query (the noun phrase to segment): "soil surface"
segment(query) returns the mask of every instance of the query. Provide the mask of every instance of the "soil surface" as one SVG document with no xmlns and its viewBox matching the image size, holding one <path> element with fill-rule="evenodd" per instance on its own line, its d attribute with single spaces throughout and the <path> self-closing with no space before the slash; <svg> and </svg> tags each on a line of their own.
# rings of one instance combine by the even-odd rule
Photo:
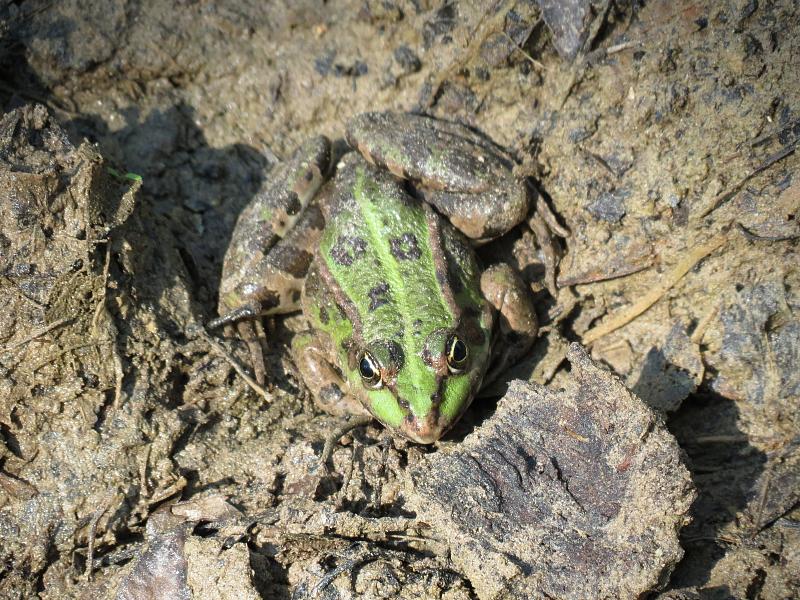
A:
<svg viewBox="0 0 800 600">
<path fill-rule="evenodd" d="M 106 2 L 0 2 L 0 478 L 0 598 L 516 598 L 535 579 L 537 597 L 800 598 L 800 151 L 800 9 L 795 1 L 571 2 L 575 21 L 560 22 L 552 1 L 446 2 L 417 0 Z M 248 363 L 247 346 L 233 336 L 207 337 L 199 326 L 216 316 L 222 259 L 237 216 L 282 159 L 313 133 L 340 140 L 350 116 L 373 110 L 413 111 L 461 121 L 509 150 L 565 227 L 556 298 L 545 287 L 546 254 L 524 226 L 481 250 L 487 258 L 505 257 L 521 270 L 534 293 L 543 329 L 534 349 L 445 438 L 429 448 L 390 438 L 376 424 L 350 432 L 334 450 L 329 473 L 318 466 L 324 438 L 342 423 L 316 408 L 287 352 L 293 334 L 305 328 L 301 314 L 268 321 L 270 392 L 259 396 L 231 366 Z M 525 438 L 533 461 L 501 463 L 492 443 L 525 421 L 565 438 Z M 555 494 L 565 506 L 534 517 L 510 480 Z M 492 487 L 512 495 L 489 496 L 466 517 L 462 509 Z M 482 464 L 482 477 L 453 475 Z M 570 343 L 582 343 L 598 369 Z M 551 544 L 531 549 L 524 538 Z M 589 390 L 615 390 L 595 399 Z"/>
</svg>

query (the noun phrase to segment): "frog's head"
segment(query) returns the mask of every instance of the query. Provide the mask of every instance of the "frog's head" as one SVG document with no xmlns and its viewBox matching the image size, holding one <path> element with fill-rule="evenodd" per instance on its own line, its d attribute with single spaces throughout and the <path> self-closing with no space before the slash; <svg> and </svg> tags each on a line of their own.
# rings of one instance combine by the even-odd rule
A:
<svg viewBox="0 0 800 600">
<path fill-rule="evenodd" d="M 488 334 L 479 329 L 459 327 L 434 330 L 426 336 L 421 352 L 408 356 L 395 341 L 374 341 L 355 353 L 353 364 L 359 380 L 352 387 L 362 403 L 374 417 L 399 434 L 413 441 L 426 444 L 435 442 L 457 421 L 468 407 L 481 383 L 486 367 L 488 355 Z"/>
</svg>

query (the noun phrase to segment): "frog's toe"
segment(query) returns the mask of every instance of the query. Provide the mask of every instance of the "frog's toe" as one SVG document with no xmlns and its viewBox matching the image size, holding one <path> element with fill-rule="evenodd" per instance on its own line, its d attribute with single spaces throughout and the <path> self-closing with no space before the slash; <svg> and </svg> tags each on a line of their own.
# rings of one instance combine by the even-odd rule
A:
<svg viewBox="0 0 800 600">
<path fill-rule="evenodd" d="M 264 358 L 264 347 L 266 340 L 263 329 L 258 321 L 239 321 L 236 325 L 237 332 L 240 338 L 247 344 L 250 355 L 250 361 L 255 380 L 259 385 L 263 386 L 266 381 L 266 368 Z"/>
<path fill-rule="evenodd" d="M 220 309 L 221 315 L 207 323 L 207 328 L 211 330 L 228 325 L 232 325 L 244 320 L 251 320 L 257 318 L 260 314 L 260 306 L 255 303 L 249 303 L 232 310 L 224 312 L 222 306 Z"/>
<path fill-rule="evenodd" d="M 529 225 L 535 236 L 541 252 L 541 256 L 545 270 L 545 275 L 544 282 L 547 289 L 554 298 L 558 297 L 557 278 L 557 272 L 560 260 L 560 247 L 554 238 L 553 233 L 541 213 L 536 210 L 529 220 Z"/>
</svg>

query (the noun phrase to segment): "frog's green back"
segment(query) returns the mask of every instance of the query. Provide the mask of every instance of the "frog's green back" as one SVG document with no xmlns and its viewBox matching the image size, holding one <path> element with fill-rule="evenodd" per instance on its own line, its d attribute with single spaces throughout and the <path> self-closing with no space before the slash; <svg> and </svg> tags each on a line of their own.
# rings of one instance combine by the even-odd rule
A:
<svg viewBox="0 0 800 600">
<path fill-rule="evenodd" d="M 427 417 L 433 412 L 449 424 L 455 421 L 469 402 L 483 374 L 488 357 L 491 320 L 479 291 L 480 274 L 473 251 L 452 226 L 419 201 L 412 199 L 392 177 L 359 159 L 351 159 L 337 174 L 337 192 L 318 254 L 320 273 L 336 297 L 335 301 L 352 325 L 352 335 L 347 339 L 340 339 L 343 329 L 339 318 L 316 324 L 329 332 L 340 348 L 342 365 L 351 370 L 346 377 L 352 382 L 359 382 L 357 355 L 366 348 L 382 365 L 395 364 L 399 367 L 381 390 L 368 390 L 368 408 L 388 425 L 397 427 L 403 419 Z M 469 344 L 469 366 L 464 374 L 442 374 L 445 343 L 451 332 Z"/>
</svg>

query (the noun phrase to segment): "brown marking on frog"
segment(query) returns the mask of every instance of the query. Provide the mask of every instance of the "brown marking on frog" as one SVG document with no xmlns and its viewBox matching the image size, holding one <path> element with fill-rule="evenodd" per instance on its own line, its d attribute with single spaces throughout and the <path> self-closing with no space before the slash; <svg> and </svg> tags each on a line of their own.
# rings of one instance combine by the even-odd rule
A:
<svg viewBox="0 0 800 600">
<path fill-rule="evenodd" d="M 330 249 L 329 254 L 332 260 L 341 266 L 350 266 L 357 260 L 365 255 L 367 247 L 367 242 L 362 238 L 355 236 L 346 236 L 340 235 L 337 239 L 336 244 Z"/>
<path fill-rule="evenodd" d="M 298 279 L 305 278 L 314 255 L 304 250 L 291 245 L 278 244 L 271 249 L 267 257 L 268 262 L 278 269 Z"/>
<path fill-rule="evenodd" d="M 422 204 L 425 212 L 428 229 L 428 239 L 429 239 L 436 277 L 440 285 L 440 289 L 450 311 L 453 316 L 457 319 L 460 317 L 461 311 L 455 299 L 453 292 L 452 285 L 447 285 L 450 279 L 450 275 L 442 242 L 441 219 L 427 204 Z"/>
<path fill-rule="evenodd" d="M 318 257 L 314 262 L 311 270 L 309 276 L 313 273 L 318 275 L 333 296 L 333 299 L 343 319 L 351 321 L 353 328 L 353 335 L 359 343 L 363 341 L 363 327 L 357 307 L 340 286 L 326 264 L 324 260 Z M 323 289 L 321 293 L 326 293 Z M 354 369 L 353 364 L 350 369 Z"/>
<path fill-rule="evenodd" d="M 407 232 L 398 237 L 390 238 L 389 240 L 391 253 L 396 260 L 418 260 L 421 256 L 421 251 L 419 247 L 417 238 L 413 233 Z"/>
<path fill-rule="evenodd" d="M 390 301 L 389 289 L 389 284 L 385 282 L 381 282 L 369 290 L 368 294 L 370 299 L 369 310 L 370 312 L 374 312 L 378 308 L 386 304 Z"/>
</svg>

